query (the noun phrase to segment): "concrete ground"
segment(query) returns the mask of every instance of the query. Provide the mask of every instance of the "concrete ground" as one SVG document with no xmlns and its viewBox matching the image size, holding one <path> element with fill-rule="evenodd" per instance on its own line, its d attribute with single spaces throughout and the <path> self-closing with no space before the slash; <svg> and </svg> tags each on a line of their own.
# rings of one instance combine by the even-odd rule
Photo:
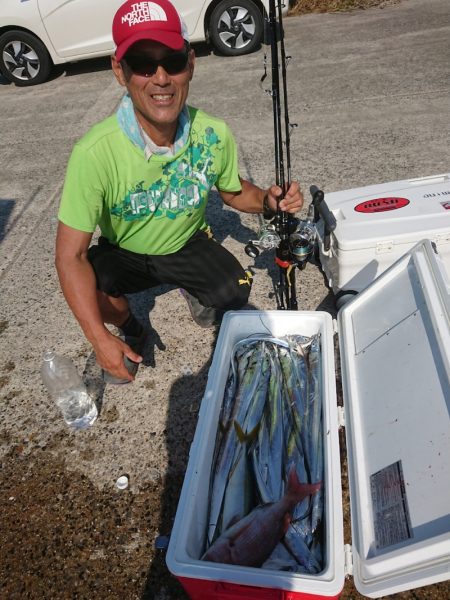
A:
<svg viewBox="0 0 450 600">
<path fill-rule="evenodd" d="M 72 65 L 44 84 L 29 89 L 0 84 L 1 161 L 0 180 L 0 411 L 0 526 L 2 533 L 0 560 L 0 598 L 179 599 L 187 597 L 165 567 L 164 555 L 153 550 L 156 535 L 170 533 L 217 332 L 199 329 L 191 320 L 187 307 L 177 290 L 159 288 L 131 299 L 137 316 L 151 324 L 152 334 L 134 385 L 119 387 L 103 386 L 90 348 L 61 296 L 53 264 L 57 208 L 67 160 L 74 141 L 98 120 L 114 112 L 122 93 L 103 59 Z M 288 18 L 285 23 L 287 51 L 293 56 L 288 69 L 291 120 L 298 124 L 292 135 L 292 171 L 306 191 L 313 183 L 328 191 L 449 172 L 450 78 L 450 24 L 448 0 L 407 0 L 384 9 Z M 189 102 L 227 120 L 239 143 L 242 174 L 265 187 L 274 180 L 271 98 L 261 90 L 263 51 L 233 59 L 216 56 L 200 45 Z M 40 382 L 39 367 L 46 347 L 73 358 L 102 409 L 97 422 L 85 433 L 67 429 Z M 219 240 L 256 273 L 251 302 L 256 309 L 276 308 L 271 293 L 274 270 L 270 253 L 253 261 L 244 254 L 244 245 L 254 234 L 258 218 L 224 208 L 213 194 L 208 217 Z M 310 264 L 298 277 L 299 308 L 333 310 L 333 299 L 318 268 Z M 449 590 L 443 584 L 392 598 L 445 598 Z M 114 481 L 126 472 L 131 483 L 126 491 L 117 491 Z M 342 598 L 359 598 L 349 581 Z"/>
</svg>

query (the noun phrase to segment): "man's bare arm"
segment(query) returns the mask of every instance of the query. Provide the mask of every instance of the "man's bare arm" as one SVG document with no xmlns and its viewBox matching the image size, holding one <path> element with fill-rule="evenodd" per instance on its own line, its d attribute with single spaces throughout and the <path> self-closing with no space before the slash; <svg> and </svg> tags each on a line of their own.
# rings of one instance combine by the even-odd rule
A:
<svg viewBox="0 0 450 600">
<path fill-rule="evenodd" d="M 269 209 L 276 212 L 277 204 L 277 199 L 281 194 L 281 190 L 278 186 L 274 185 L 265 190 L 246 180 L 241 179 L 241 184 L 242 188 L 240 192 L 226 192 L 218 190 L 225 204 L 243 212 L 252 213 L 262 213 L 264 197 L 267 196 L 267 204 Z M 288 212 L 293 213 L 300 211 L 303 205 L 303 195 L 297 182 L 293 181 L 283 200 L 280 203 L 280 208 Z"/>
<path fill-rule="evenodd" d="M 107 371 L 120 378 L 133 379 L 126 368 L 123 361 L 124 355 L 137 363 L 143 359 L 118 337 L 113 335 L 105 325 L 100 309 L 97 292 L 95 275 L 87 254 L 92 235 L 72 228 L 60 222 L 58 228 L 56 243 L 55 263 L 59 278 L 62 291 L 69 306 L 80 325 L 86 337 L 92 345 L 96 354 L 97 362 Z"/>
</svg>

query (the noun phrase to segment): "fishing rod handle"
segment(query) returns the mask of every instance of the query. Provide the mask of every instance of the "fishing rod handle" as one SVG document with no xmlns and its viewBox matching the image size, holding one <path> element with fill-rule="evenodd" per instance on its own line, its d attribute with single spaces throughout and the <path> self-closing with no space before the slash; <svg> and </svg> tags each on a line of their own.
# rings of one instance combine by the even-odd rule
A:
<svg viewBox="0 0 450 600">
<path fill-rule="evenodd" d="M 337 224 L 336 219 L 334 215 L 329 208 L 324 199 L 324 192 L 314 185 L 310 185 L 310 192 L 312 196 L 312 203 L 314 207 L 318 212 L 324 223 L 328 231 L 331 232 L 335 230 Z"/>
</svg>

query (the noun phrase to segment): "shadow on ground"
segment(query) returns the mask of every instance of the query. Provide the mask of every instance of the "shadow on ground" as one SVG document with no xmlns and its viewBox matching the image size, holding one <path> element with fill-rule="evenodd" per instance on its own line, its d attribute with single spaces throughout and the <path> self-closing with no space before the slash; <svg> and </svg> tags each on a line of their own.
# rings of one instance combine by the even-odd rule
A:
<svg viewBox="0 0 450 600">
<path fill-rule="evenodd" d="M 6 236 L 6 232 L 8 227 L 8 223 L 10 219 L 15 203 L 15 201 L 10 199 L 0 199 L 0 244 Z"/>
<path fill-rule="evenodd" d="M 200 404 L 206 385 L 211 358 L 196 375 L 190 375 L 182 376 L 174 382 L 169 395 L 168 404 L 169 408 L 166 426 L 166 442 L 169 460 L 161 501 L 158 531 L 161 536 L 169 536 L 172 529 L 189 456 L 190 445 L 194 436 Z M 141 600 L 153 600 L 157 598 L 169 598 L 173 600 L 184 599 L 188 597 L 174 576 L 169 573 L 165 560 L 166 556 L 165 551 L 155 551 L 154 557 L 149 567 L 146 581 Z M 216 336 L 211 349 L 211 356 L 215 342 Z"/>
</svg>

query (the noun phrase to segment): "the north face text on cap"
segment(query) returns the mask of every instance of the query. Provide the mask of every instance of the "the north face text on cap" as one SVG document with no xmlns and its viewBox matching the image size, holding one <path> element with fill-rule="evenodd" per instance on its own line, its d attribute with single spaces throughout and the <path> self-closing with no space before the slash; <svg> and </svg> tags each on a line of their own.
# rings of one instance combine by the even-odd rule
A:
<svg viewBox="0 0 450 600">
<path fill-rule="evenodd" d="M 148 21 L 168 21 L 167 16 L 164 10 L 157 4 L 153 2 L 139 2 L 131 5 L 132 9 L 131 11 L 122 16 L 122 23 L 128 22 L 129 26 Z"/>
</svg>

